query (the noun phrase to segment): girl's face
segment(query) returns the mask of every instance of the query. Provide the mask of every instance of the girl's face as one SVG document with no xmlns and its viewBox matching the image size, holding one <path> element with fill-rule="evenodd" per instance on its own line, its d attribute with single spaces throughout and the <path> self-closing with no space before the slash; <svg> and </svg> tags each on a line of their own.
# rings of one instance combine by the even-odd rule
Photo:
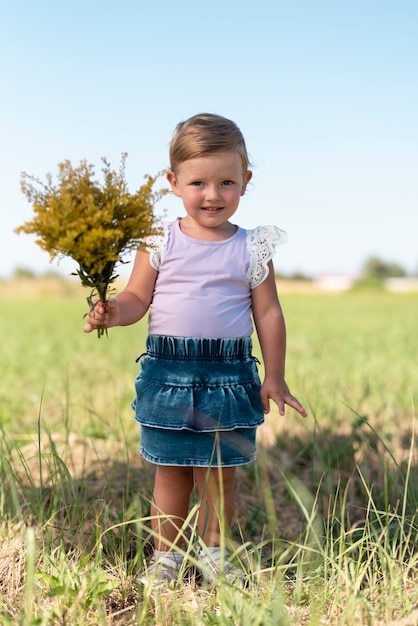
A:
<svg viewBox="0 0 418 626">
<path fill-rule="evenodd" d="M 248 183 L 252 175 L 251 171 L 243 175 L 241 158 L 238 152 L 222 152 L 185 161 L 179 165 L 176 174 L 169 172 L 167 178 L 175 195 L 182 198 L 187 215 L 185 221 L 194 232 L 202 235 L 210 229 L 221 231 L 230 231 L 231 225 L 228 221 L 236 211 L 241 197 L 245 192 Z"/>
</svg>

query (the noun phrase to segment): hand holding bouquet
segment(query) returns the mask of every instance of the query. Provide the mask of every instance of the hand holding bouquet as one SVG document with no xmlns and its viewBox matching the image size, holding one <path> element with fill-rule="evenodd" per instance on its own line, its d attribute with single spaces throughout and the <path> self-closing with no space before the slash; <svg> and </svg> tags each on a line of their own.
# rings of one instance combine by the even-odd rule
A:
<svg viewBox="0 0 418 626">
<path fill-rule="evenodd" d="M 106 305 L 110 287 L 117 277 L 115 270 L 117 264 L 122 262 L 125 255 L 143 245 L 146 238 L 157 233 L 154 205 L 166 193 L 166 189 L 154 191 L 153 187 L 160 174 L 154 177 L 145 176 L 146 182 L 133 194 L 129 193 L 125 176 L 126 152 L 122 157 L 119 173 L 111 170 L 109 163 L 103 158 L 103 184 L 95 180 L 93 166 L 82 161 L 77 169 L 67 160 L 59 164 L 58 183 L 53 183 L 52 176 L 48 174 L 46 184 L 23 172 L 21 187 L 28 200 L 33 206 L 35 215 L 32 221 L 26 222 L 16 229 L 17 233 L 37 234 L 36 244 L 49 253 L 51 259 L 70 256 L 78 265 L 74 274 L 79 276 L 82 285 L 90 288 L 91 292 L 87 299 L 91 309 L 94 305 L 94 300 L 98 299 Z M 97 331 L 100 338 L 107 330 L 101 326 Z"/>
</svg>

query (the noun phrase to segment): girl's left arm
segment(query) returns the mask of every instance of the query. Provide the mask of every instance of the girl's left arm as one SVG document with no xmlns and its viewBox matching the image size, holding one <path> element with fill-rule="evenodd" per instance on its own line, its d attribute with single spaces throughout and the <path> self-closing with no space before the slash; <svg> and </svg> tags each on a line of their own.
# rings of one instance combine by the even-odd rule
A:
<svg viewBox="0 0 418 626">
<path fill-rule="evenodd" d="M 270 399 L 278 405 L 280 415 L 284 415 L 286 404 L 299 412 L 304 417 L 308 414 L 299 401 L 291 393 L 285 380 L 286 336 L 285 322 L 278 296 L 277 291 L 273 265 L 270 260 L 269 265 L 269 274 L 263 282 L 252 290 L 252 313 L 263 357 L 265 376 L 261 391 L 261 398 L 265 414 L 270 411 Z"/>
</svg>

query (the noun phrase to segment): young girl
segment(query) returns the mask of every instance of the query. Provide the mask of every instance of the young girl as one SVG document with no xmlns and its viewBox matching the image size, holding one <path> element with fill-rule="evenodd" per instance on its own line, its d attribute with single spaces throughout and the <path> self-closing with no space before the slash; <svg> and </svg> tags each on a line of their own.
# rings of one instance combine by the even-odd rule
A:
<svg viewBox="0 0 418 626">
<path fill-rule="evenodd" d="M 174 195 L 182 199 L 186 215 L 162 227 L 162 234 L 150 239 L 148 249 L 137 252 L 132 273 L 125 289 L 105 304 L 99 302 L 88 316 L 84 331 L 91 332 L 99 326 L 129 325 L 139 321 L 150 308 L 146 355 L 141 358 L 141 369 L 136 381 L 135 419 L 141 424 L 141 454 L 156 466 L 152 509 L 155 551 L 147 572 L 159 583 L 177 579 L 184 558 L 181 549 L 182 527 L 187 516 L 191 491 L 195 486 L 200 503 L 198 523 L 201 551 L 197 556 L 213 573 L 238 574 L 220 546 L 234 513 L 234 478 L 236 466 L 252 462 L 256 455 L 256 430 L 268 412 L 271 399 L 277 404 L 281 416 L 287 404 L 306 417 L 306 410 L 290 392 L 285 380 L 285 324 L 277 294 L 272 258 L 285 233 L 274 226 L 263 226 L 246 231 L 231 221 L 252 175 L 244 139 L 235 123 L 217 115 L 199 114 L 177 125 L 170 146 L 170 168 L 167 178 Z M 252 351 L 253 318 L 264 361 L 265 377 L 261 385 Z"/>
</svg>

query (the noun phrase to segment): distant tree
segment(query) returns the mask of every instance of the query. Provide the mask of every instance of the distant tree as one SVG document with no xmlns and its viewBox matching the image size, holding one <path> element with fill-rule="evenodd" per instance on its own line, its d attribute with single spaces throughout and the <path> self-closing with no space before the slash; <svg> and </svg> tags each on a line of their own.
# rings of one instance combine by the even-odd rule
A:
<svg viewBox="0 0 418 626">
<path fill-rule="evenodd" d="M 35 273 L 31 270 L 27 268 L 19 267 L 17 267 L 14 271 L 13 275 L 15 279 L 28 279 L 26 278 L 32 279 L 36 277 Z"/>
<path fill-rule="evenodd" d="M 65 280 L 65 277 L 59 272 L 55 270 L 47 270 L 47 271 L 43 273 L 43 278 L 57 280 Z"/>
<path fill-rule="evenodd" d="M 305 274 L 299 271 L 294 272 L 290 274 L 284 274 L 276 271 L 275 274 L 276 279 L 280 280 L 289 281 L 311 281 L 312 277 L 308 276 Z"/>
<path fill-rule="evenodd" d="M 300 271 L 296 271 L 288 276 L 289 280 L 300 281 L 308 281 L 312 280 L 311 277 L 307 276 L 307 275 Z"/>
<path fill-rule="evenodd" d="M 364 263 L 361 275 L 363 279 L 379 279 L 384 280 L 385 278 L 396 277 L 404 277 L 408 274 L 403 267 L 396 263 L 392 262 L 388 263 L 375 256 L 373 256 L 368 259 Z"/>
<path fill-rule="evenodd" d="M 388 277 L 406 277 L 407 273 L 405 269 L 400 265 L 397 263 L 393 262 L 388 264 Z"/>
</svg>

